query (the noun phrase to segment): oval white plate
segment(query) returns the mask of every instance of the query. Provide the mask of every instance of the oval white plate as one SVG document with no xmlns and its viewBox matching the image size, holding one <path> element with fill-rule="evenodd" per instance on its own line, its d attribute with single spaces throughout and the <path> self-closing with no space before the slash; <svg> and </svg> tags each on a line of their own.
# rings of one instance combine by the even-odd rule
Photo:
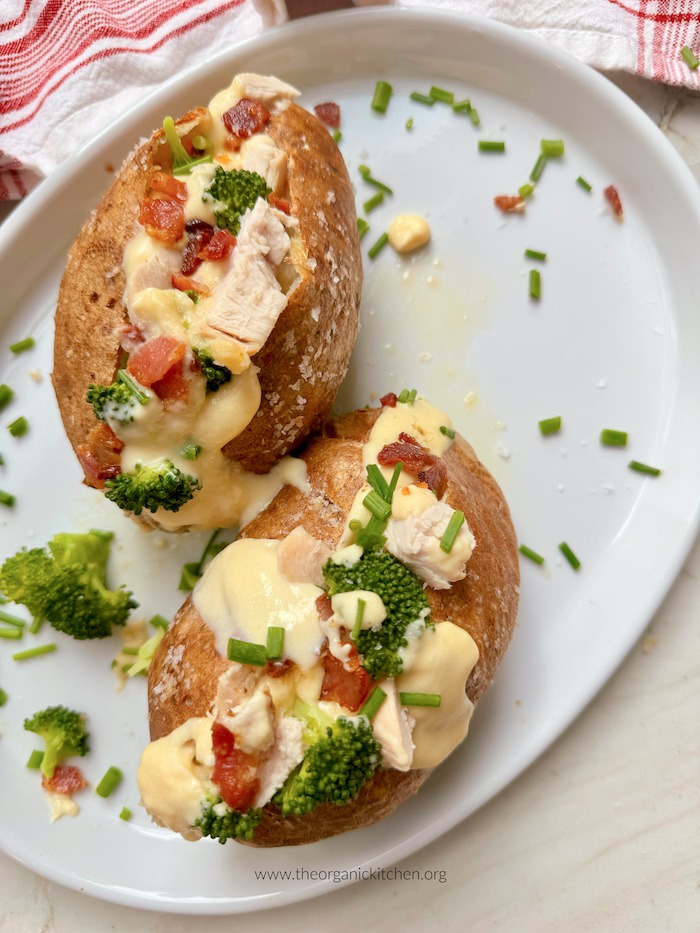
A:
<svg viewBox="0 0 700 933">
<path fill-rule="evenodd" d="M 2 644 L 0 682 L 11 698 L 1 711 L 3 792 L 0 796 L 0 843 L 7 852 L 52 880 L 121 903 L 179 912 L 233 913 L 275 906 L 316 895 L 370 867 L 386 866 L 433 840 L 490 798 L 537 756 L 588 702 L 633 644 L 671 583 L 696 533 L 700 482 L 699 377 L 693 354 L 700 338 L 695 300 L 700 291 L 700 198 L 693 178 L 661 134 L 631 102 L 600 76 L 544 45 L 498 24 L 452 15 L 392 10 L 351 13 L 305 20 L 242 45 L 171 82 L 126 116 L 41 186 L 0 229 L 0 269 L 5 317 L 2 346 L 31 332 L 39 338 L 36 350 L 3 362 L 2 380 L 16 388 L 16 400 L 2 413 L 3 424 L 24 413 L 32 431 L 19 441 L 5 435 L 0 486 L 17 493 L 17 506 L 0 514 L 0 557 L 45 541 L 56 531 L 111 526 L 117 533 L 112 576 L 134 588 L 145 616 L 175 611 L 180 565 L 197 557 L 203 536 L 146 536 L 80 482 L 80 471 L 63 435 L 48 377 L 51 366 L 51 314 L 66 250 L 109 180 L 105 166 L 116 163 L 168 113 L 178 114 L 207 99 L 239 70 L 275 73 L 301 87 L 305 106 L 332 99 L 342 106 L 342 147 L 362 204 L 373 192 L 356 173 L 362 161 L 395 191 L 372 215 L 364 251 L 398 213 L 412 210 L 430 218 L 432 246 L 412 260 L 399 260 L 388 248 L 367 265 L 363 328 L 338 408 L 364 405 L 374 393 L 414 386 L 449 412 L 506 490 L 520 539 L 547 557 L 542 569 L 524 561 L 520 626 L 494 687 L 477 711 L 470 737 L 411 802 L 380 825 L 306 848 L 268 851 L 211 843 L 190 844 L 152 826 L 139 810 L 134 771 L 147 735 L 144 682 L 133 682 L 117 695 L 109 666 L 118 641 L 78 644 L 49 630 L 21 645 L 56 640 L 58 653 L 21 664 L 8 659 L 18 643 Z M 24 717 L 52 702 L 87 710 L 94 741 L 83 767 L 93 786 L 111 763 L 124 768 L 125 782 L 107 801 L 83 791 L 80 816 L 50 825 L 37 775 L 24 767 L 35 740 L 21 728 Z M 524 216 L 505 216 L 493 207 L 493 195 L 513 193 L 526 182 L 543 138 L 565 138 L 566 156 L 549 163 Z M 429 108 L 408 101 L 411 90 L 427 91 L 435 83 L 470 98 L 482 117 L 479 129 L 441 103 Z M 547 252 L 540 302 L 528 300 L 526 247 Z M 376 79 L 391 80 L 395 93 L 385 117 L 369 110 Z M 627 430 L 631 439 L 625 450 L 600 447 L 598 433 L 605 427 Z M 619 225 L 603 202 L 602 188 L 616 184 L 626 210 Z M 661 478 L 648 480 L 625 467 L 632 457 L 664 468 Z M 562 433 L 542 439 L 536 422 L 555 414 L 563 417 Z M 565 539 L 583 562 L 574 574 L 556 548 Z M 506 141 L 505 154 L 478 153 L 482 137 Z M 125 804 L 136 812 L 130 824 L 117 819 Z M 589 195 L 574 181 L 580 174 L 594 186 Z M 332 220 L 332 202 L 318 207 Z"/>
</svg>

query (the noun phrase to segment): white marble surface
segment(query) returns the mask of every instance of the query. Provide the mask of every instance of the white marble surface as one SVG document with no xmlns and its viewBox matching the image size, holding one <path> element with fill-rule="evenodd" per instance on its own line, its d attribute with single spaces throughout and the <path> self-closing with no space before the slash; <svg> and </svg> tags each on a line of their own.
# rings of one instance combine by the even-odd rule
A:
<svg viewBox="0 0 700 933">
<path fill-rule="evenodd" d="M 215 918 L 178 917 L 107 904 L 47 882 L 6 856 L 0 854 L 0 933 L 72 933 L 80 928 L 95 933 L 126 929 L 139 933 L 242 930 L 253 922 L 258 933 L 292 931 L 425 930 L 513 931 L 519 933 L 547 933 L 551 931 L 616 931 L 689 933 L 700 929 L 700 805 L 698 801 L 700 711 L 700 546 L 697 542 L 682 572 L 645 634 L 610 682 L 555 745 L 505 791 L 445 837 L 397 866 L 403 870 L 445 872 L 446 881 L 371 880 L 333 892 L 317 900 L 252 915 Z M 700 181 L 700 96 L 625 76 L 613 76 L 666 133 Z"/>
</svg>

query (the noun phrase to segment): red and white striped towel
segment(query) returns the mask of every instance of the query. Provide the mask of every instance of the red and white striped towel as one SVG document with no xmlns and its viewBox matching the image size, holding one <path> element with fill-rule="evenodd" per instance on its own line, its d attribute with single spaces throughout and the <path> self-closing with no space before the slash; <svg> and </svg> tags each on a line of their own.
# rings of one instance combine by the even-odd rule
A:
<svg viewBox="0 0 700 933">
<path fill-rule="evenodd" d="M 18 199 L 62 161 L 142 97 L 184 67 L 206 59 L 222 48 L 255 34 L 284 18 L 284 0 L 18 0 L 2 0 L 0 14 L 0 199 Z M 700 3 L 696 0 L 446 0 L 395 0 L 396 5 L 434 7 L 483 15 L 531 32 L 597 68 L 629 71 L 666 83 L 700 88 L 700 70 L 692 72 L 679 56 L 686 44 L 700 56 Z"/>
</svg>

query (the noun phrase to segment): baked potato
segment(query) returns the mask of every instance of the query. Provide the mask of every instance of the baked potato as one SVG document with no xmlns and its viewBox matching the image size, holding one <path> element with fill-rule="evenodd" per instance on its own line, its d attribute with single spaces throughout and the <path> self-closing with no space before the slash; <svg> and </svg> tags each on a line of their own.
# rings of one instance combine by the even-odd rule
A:
<svg viewBox="0 0 700 933">
<path fill-rule="evenodd" d="M 365 409 L 331 421 L 302 451 L 310 485 L 306 492 L 287 485 L 210 565 L 167 631 L 150 667 L 148 685 L 151 742 L 143 754 L 138 775 L 142 802 L 154 820 L 194 840 L 204 835 L 267 847 L 308 843 L 376 822 L 410 796 L 466 736 L 473 706 L 485 692 L 507 647 L 516 622 L 519 582 L 517 546 L 508 508 L 497 483 L 444 415 L 420 397 L 385 395 L 381 409 Z"/>
<path fill-rule="evenodd" d="M 86 483 L 100 489 L 126 512 L 169 530 L 237 525 L 246 509 L 267 502 L 285 481 L 304 482 L 297 465 L 284 457 L 322 424 L 344 376 L 357 333 L 362 270 L 352 188 L 339 148 L 317 117 L 292 102 L 299 92 L 276 78 L 243 73 L 205 107 L 194 109 L 175 122 L 170 120 L 132 152 L 70 250 L 56 309 L 53 382 L 65 430 L 85 472 Z"/>
</svg>

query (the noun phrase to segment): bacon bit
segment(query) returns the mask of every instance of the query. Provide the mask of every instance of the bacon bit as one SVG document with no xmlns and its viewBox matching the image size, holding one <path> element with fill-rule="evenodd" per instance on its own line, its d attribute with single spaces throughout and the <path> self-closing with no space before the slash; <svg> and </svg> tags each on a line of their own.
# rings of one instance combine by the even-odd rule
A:
<svg viewBox="0 0 700 933">
<path fill-rule="evenodd" d="M 210 239 L 197 254 L 198 258 L 202 260 L 215 261 L 220 261 L 226 259 L 230 254 L 237 241 L 235 236 L 229 231 L 225 229 L 218 229 Z"/>
<path fill-rule="evenodd" d="M 322 658 L 324 669 L 324 676 L 320 696 L 320 700 L 329 700 L 337 702 L 346 709 L 355 712 L 359 709 L 373 687 L 373 680 L 360 664 L 356 648 L 352 645 L 353 652 L 351 657 L 355 662 L 351 671 L 346 670 L 342 662 L 327 651 Z"/>
<path fill-rule="evenodd" d="M 151 180 L 151 189 L 170 198 L 182 201 L 186 201 L 188 197 L 187 185 L 171 175 L 161 171 L 157 171 Z"/>
<path fill-rule="evenodd" d="M 619 194 L 615 186 L 611 185 L 604 189 L 603 193 L 612 210 L 613 214 L 618 220 L 622 220 L 623 216 L 623 209 Z"/>
<path fill-rule="evenodd" d="M 130 356 L 127 365 L 127 369 L 142 386 L 150 387 L 158 381 L 163 379 L 172 367 L 181 362 L 186 352 L 186 345 L 172 337 L 165 335 L 161 335 L 139 346 Z"/>
<path fill-rule="evenodd" d="M 186 276 L 191 276 L 201 264 L 202 260 L 199 256 L 200 251 L 208 244 L 214 234 L 214 229 L 210 224 L 199 220 L 190 220 L 184 225 L 188 240 L 182 255 L 181 266 L 181 273 Z"/>
<path fill-rule="evenodd" d="M 85 444 L 79 445 L 75 450 L 84 472 L 87 485 L 99 489 L 104 488 L 105 481 L 118 475 L 121 471 L 120 454 L 124 446 L 123 442 L 117 437 L 109 426 L 103 422 L 99 422 L 91 431 Z"/>
<path fill-rule="evenodd" d="M 53 776 L 49 780 L 46 776 L 42 776 L 42 785 L 45 790 L 69 796 L 78 791 L 88 786 L 88 782 L 78 767 L 71 765 L 64 765 L 60 764 L 56 766 Z"/>
<path fill-rule="evenodd" d="M 316 599 L 315 603 L 318 614 L 322 621 L 330 619 L 333 614 L 333 611 L 331 601 L 327 593 L 323 593 Z"/>
<path fill-rule="evenodd" d="M 238 103 L 224 113 L 222 117 L 224 124 L 231 134 L 239 139 L 245 139 L 258 132 L 269 122 L 271 115 L 265 106 L 258 101 L 243 97 Z"/>
<path fill-rule="evenodd" d="M 218 722 L 212 724 L 212 738 L 215 763 L 212 775 L 212 781 L 218 788 L 222 798 L 227 805 L 241 813 L 247 812 L 251 807 L 259 789 L 259 780 L 257 775 L 259 756 L 246 753 L 235 747 L 235 737 L 229 730 Z"/>
<path fill-rule="evenodd" d="M 229 151 L 233 152 L 237 152 L 240 150 L 243 140 L 229 135 L 224 141 L 224 148 Z M 229 164 L 232 160 L 226 156 L 222 156 L 217 160 L 223 165 Z"/>
<path fill-rule="evenodd" d="M 411 494 L 409 486 L 402 487 L 401 494 L 405 495 L 409 495 Z"/>
<path fill-rule="evenodd" d="M 317 117 L 325 124 L 334 128 L 340 127 L 340 108 L 335 102 L 326 102 L 314 106 L 314 111 Z"/>
<path fill-rule="evenodd" d="M 268 198 L 268 203 L 273 207 L 288 215 L 291 213 L 291 205 L 289 201 L 271 194 Z"/>
<path fill-rule="evenodd" d="M 519 196 L 502 195 L 494 197 L 494 205 L 505 213 L 523 213 L 525 210 L 526 204 L 524 199 Z"/>
<path fill-rule="evenodd" d="M 181 291 L 193 291 L 205 298 L 210 295 L 210 290 L 207 286 L 181 274 L 172 274 L 171 281 L 174 288 Z"/>
<path fill-rule="evenodd" d="M 137 325 L 130 324 L 121 329 L 120 345 L 126 352 L 131 353 L 145 340 L 143 333 Z"/>
<path fill-rule="evenodd" d="M 396 394 L 392 392 L 390 392 L 381 397 L 380 400 L 382 407 L 386 407 L 395 408 L 398 401 L 398 398 Z"/>
<path fill-rule="evenodd" d="M 172 402 L 184 401 L 188 398 L 190 384 L 183 371 L 183 360 L 170 368 L 164 377 L 156 381 L 152 384 L 151 388 L 160 399 L 165 403 Z"/>
<path fill-rule="evenodd" d="M 433 454 L 426 448 L 419 444 L 417 440 L 405 432 L 400 432 L 398 441 L 384 447 L 377 456 L 377 463 L 383 466 L 394 466 L 401 461 L 405 470 L 418 478 L 421 482 L 425 484 L 440 498 L 445 493 L 447 482 L 447 470 L 441 459 Z"/>
<path fill-rule="evenodd" d="M 416 485 L 426 486 L 434 492 L 438 499 L 442 498 L 446 491 L 447 487 L 447 470 L 444 463 L 440 458 L 436 458 L 435 462 L 426 469 L 419 472 L 418 477 L 420 483 Z"/>
<path fill-rule="evenodd" d="M 167 243 L 175 243 L 183 236 L 185 223 L 184 218 L 184 206 L 181 201 L 168 198 L 156 198 L 152 199 L 144 199 L 139 202 L 139 221 L 145 228 L 149 236 Z"/>
<path fill-rule="evenodd" d="M 273 661 L 268 661 L 265 666 L 264 670 L 264 674 L 272 678 L 278 678 L 284 676 L 295 667 L 295 662 L 288 658 L 283 660 Z"/>
</svg>

